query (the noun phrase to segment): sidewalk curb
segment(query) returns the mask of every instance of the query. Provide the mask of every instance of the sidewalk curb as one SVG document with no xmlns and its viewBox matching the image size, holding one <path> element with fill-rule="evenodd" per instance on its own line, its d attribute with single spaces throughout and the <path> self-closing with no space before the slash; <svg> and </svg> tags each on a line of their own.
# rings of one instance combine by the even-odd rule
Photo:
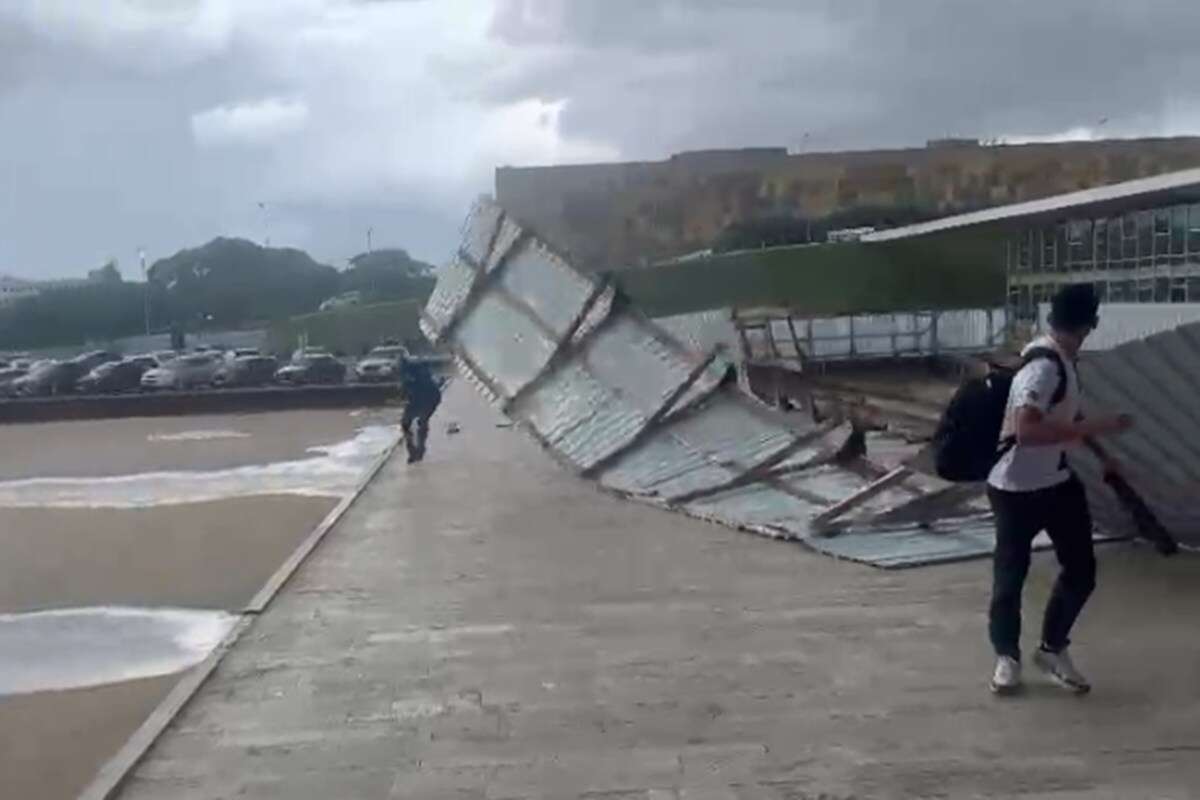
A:
<svg viewBox="0 0 1200 800">
<path fill-rule="evenodd" d="M 243 609 L 240 618 L 230 631 L 203 661 L 186 672 L 125 743 L 100 769 L 87 786 L 78 796 L 79 800 L 110 800 L 116 797 L 125 780 L 170 724 L 192 698 L 244 633 L 252 626 L 256 616 L 264 611 L 283 587 L 352 506 L 392 456 L 403 440 L 400 436 L 375 459 L 351 492 L 338 503 L 275 571 Z"/>
</svg>

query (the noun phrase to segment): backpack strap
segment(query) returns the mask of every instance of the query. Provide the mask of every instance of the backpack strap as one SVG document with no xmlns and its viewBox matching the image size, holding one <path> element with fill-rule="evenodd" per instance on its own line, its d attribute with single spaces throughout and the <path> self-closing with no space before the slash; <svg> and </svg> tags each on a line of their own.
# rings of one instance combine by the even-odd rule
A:
<svg viewBox="0 0 1200 800">
<path fill-rule="evenodd" d="M 1039 359 L 1045 359 L 1053 361 L 1058 367 L 1059 380 L 1055 390 L 1052 394 L 1049 406 L 1051 408 L 1064 400 L 1067 391 L 1068 379 L 1065 362 L 1054 348 L 1042 346 L 1029 349 L 1022 357 L 1022 368 Z M 1016 445 L 1016 435 L 1011 435 L 1000 439 L 997 458 L 1002 457 Z"/>
<path fill-rule="evenodd" d="M 1022 367 L 1040 359 L 1052 360 L 1057 366 L 1059 377 L 1059 381 L 1050 401 L 1050 408 L 1063 401 L 1066 395 L 1068 380 L 1065 363 L 1060 355 L 1055 349 L 1043 346 L 1029 349 L 1023 356 Z"/>
</svg>

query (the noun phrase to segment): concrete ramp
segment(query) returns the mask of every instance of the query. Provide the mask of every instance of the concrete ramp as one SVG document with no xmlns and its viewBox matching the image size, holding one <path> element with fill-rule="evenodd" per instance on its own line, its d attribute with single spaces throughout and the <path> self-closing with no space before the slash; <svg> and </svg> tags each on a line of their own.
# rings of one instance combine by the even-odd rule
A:
<svg viewBox="0 0 1200 800">
<path fill-rule="evenodd" d="M 808 423 L 803 416 L 780 414 L 738 388 L 734 371 L 717 350 L 701 352 L 688 348 L 641 314 L 598 276 L 582 273 L 490 201 L 481 201 L 469 214 L 459 254 L 443 268 L 420 324 L 429 340 L 450 350 L 464 375 L 507 416 L 537 440 L 568 470 L 624 496 L 753 532 L 803 541 L 823 553 L 888 567 L 957 560 L 991 553 L 991 522 L 979 513 L 978 493 L 946 484 L 897 464 L 879 465 L 864 456 L 861 437 L 844 425 Z"/>
</svg>

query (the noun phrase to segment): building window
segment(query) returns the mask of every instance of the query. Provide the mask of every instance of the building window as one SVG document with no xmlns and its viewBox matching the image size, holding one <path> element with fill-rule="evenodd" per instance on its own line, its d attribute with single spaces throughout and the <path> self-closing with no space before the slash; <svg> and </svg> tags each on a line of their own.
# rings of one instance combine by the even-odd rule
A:
<svg viewBox="0 0 1200 800">
<path fill-rule="evenodd" d="M 1091 259 L 1090 232 L 1091 222 L 1074 221 L 1065 226 L 1067 239 L 1068 269 L 1072 271 L 1080 271 Z"/>
<path fill-rule="evenodd" d="M 1122 261 L 1123 253 L 1122 219 L 1118 218 L 1108 220 L 1108 263 L 1111 270 L 1119 267 Z"/>
<path fill-rule="evenodd" d="M 1151 278 L 1142 278 L 1137 281 L 1137 291 L 1136 302 L 1145 303 L 1155 302 L 1155 280 Z"/>
<path fill-rule="evenodd" d="M 1156 278 L 1154 282 L 1154 302 L 1159 303 L 1165 303 L 1170 301 L 1170 282 L 1168 278 L 1163 277 L 1161 278 Z"/>
<path fill-rule="evenodd" d="M 1054 228 L 1041 230 L 1042 250 L 1043 255 L 1040 267 L 1046 271 L 1053 271 L 1056 267 L 1057 263 L 1055 245 L 1055 237 Z"/>
<path fill-rule="evenodd" d="M 1171 211 L 1171 220 L 1170 251 L 1173 256 L 1181 256 L 1185 253 L 1187 233 L 1187 208 L 1183 206 L 1176 206 Z M 1180 263 L 1183 259 L 1173 259 L 1176 263 Z"/>
<path fill-rule="evenodd" d="M 1021 235 L 1016 238 L 1016 269 L 1019 271 L 1029 271 L 1032 265 L 1031 260 L 1031 245 L 1032 233 L 1027 233 Z"/>
<path fill-rule="evenodd" d="M 1137 253 L 1137 220 L 1134 214 L 1126 214 L 1122 219 L 1122 267 L 1132 267 L 1136 265 Z"/>
<path fill-rule="evenodd" d="M 1138 212 L 1137 217 L 1137 230 L 1138 234 L 1137 251 L 1139 259 L 1138 265 L 1148 267 L 1153 265 L 1153 220 L 1150 212 Z"/>
<path fill-rule="evenodd" d="M 1170 251 L 1171 217 L 1169 209 L 1160 209 L 1154 213 L 1153 219 L 1154 231 L 1153 251 L 1156 263 L 1167 263 Z"/>
</svg>

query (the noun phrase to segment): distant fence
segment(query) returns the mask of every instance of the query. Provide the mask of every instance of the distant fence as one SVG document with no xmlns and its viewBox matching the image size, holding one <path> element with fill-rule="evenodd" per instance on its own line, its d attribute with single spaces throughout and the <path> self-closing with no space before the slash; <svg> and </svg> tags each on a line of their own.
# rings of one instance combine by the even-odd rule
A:
<svg viewBox="0 0 1200 800">
<path fill-rule="evenodd" d="M 800 318 L 781 313 L 738 313 L 732 321 L 741 338 L 742 356 L 751 361 L 780 361 L 815 362 L 936 356 L 945 354 L 989 352 L 1003 346 L 1008 336 L 1008 318 L 1004 308 L 857 315 L 823 318 Z"/>
</svg>

